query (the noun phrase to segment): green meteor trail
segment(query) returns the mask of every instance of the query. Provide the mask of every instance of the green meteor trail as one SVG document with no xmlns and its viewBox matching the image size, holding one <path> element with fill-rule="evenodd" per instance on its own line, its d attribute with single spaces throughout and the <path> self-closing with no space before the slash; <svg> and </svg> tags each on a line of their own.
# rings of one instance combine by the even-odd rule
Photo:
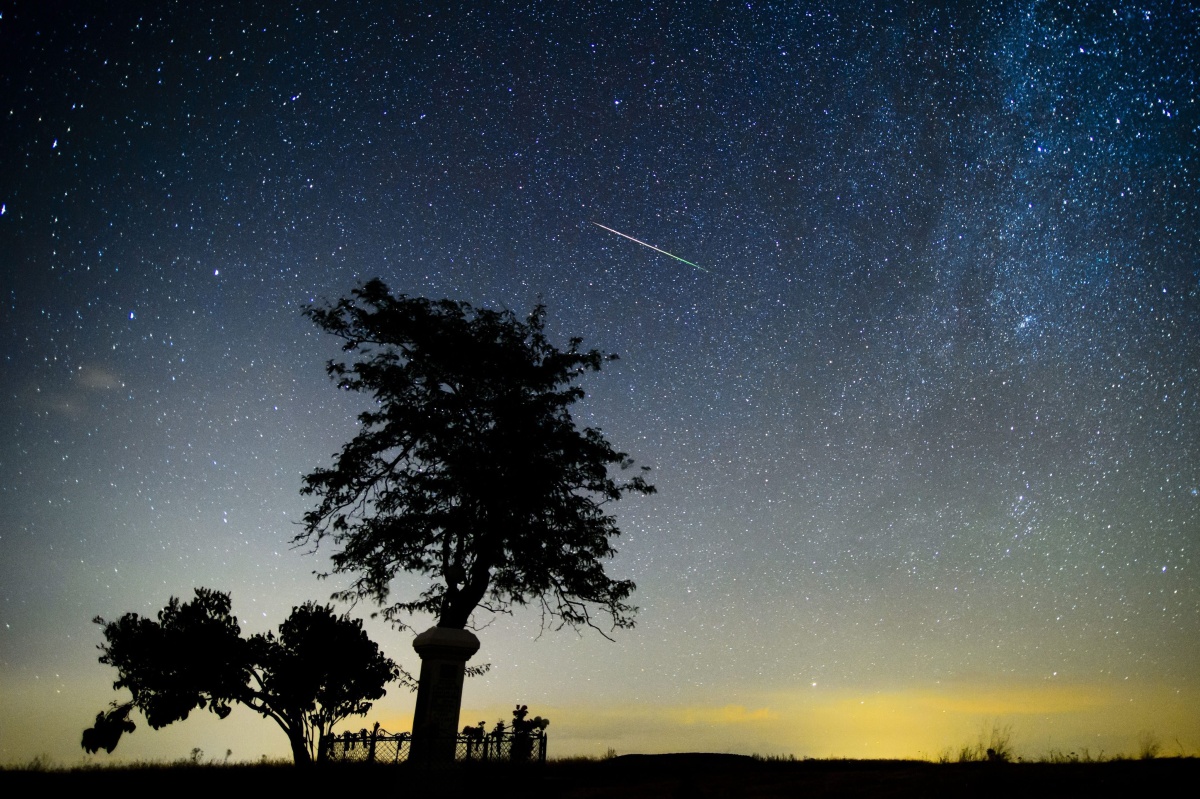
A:
<svg viewBox="0 0 1200 799">
<path fill-rule="evenodd" d="M 590 222 L 594 225 L 615 234 L 623 237 L 648 248 L 691 266 L 701 271 L 708 273 L 708 270 L 692 262 L 661 249 L 616 230 L 595 222 Z"/>
</svg>

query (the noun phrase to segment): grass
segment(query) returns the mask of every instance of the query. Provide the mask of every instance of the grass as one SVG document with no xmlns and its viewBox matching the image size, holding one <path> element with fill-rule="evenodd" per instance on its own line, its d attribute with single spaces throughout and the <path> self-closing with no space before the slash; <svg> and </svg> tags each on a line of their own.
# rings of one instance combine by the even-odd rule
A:
<svg viewBox="0 0 1200 799">
<path fill-rule="evenodd" d="M 48 755 L 42 754 L 23 762 L 0 764 L 0 772 L 37 773 L 66 772 L 104 772 L 180 770 L 187 771 L 260 768 L 265 769 L 292 768 L 295 764 L 289 759 L 268 759 L 264 756 L 261 761 L 252 763 L 210 760 L 203 761 L 191 756 L 171 761 L 148 760 L 140 761 L 106 762 L 99 760 L 70 764 L 60 764 Z"/>
<path fill-rule="evenodd" d="M 1042 755 L 1025 758 L 1016 756 L 1013 747 L 1014 735 L 1010 724 L 989 723 L 984 725 L 976 741 L 956 748 L 947 747 L 932 759 L 902 760 L 855 760 L 832 757 L 821 759 L 791 754 L 751 755 L 754 761 L 764 764 L 808 763 L 911 763 L 930 762 L 943 765 L 981 763 L 1030 763 L 1056 765 L 1110 763 L 1139 760 L 1145 761 L 1159 759 L 1196 760 L 1195 756 L 1186 755 L 1182 744 L 1178 742 L 1178 752 L 1170 756 L 1164 755 L 1161 741 L 1151 730 L 1138 733 L 1136 750 L 1131 754 L 1108 754 L 1103 750 L 1093 753 L 1087 746 L 1074 750 L 1051 749 Z M 232 770 L 241 771 L 259 769 L 275 771 L 291 769 L 294 765 L 290 759 L 269 759 L 264 755 L 260 762 L 231 762 L 232 751 L 226 750 L 223 759 L 205 758 L 203 750 L 196 748 L 188 756 L 172 761 L 105 762 L 99 759 L 75 764 L 57 764 L 49 754 L 40 754 L 24 762 L 0 764 L 0 773 L 105 772 Z M 549 765 L 559 768 L 607 763 L 619 759 L 618 753 L 611 746 L 600 756 L 581 755 L 549 759 Z"/>
<path fill-rule="evenodd" d="M 952 762 L 965 763 L 981 762 L 1004 763 L 1013 762 L 1014 756 L 1012 743 L 1013 735 L 1011 725 L 1000 726 L 998 722 L 985 725 L 976 743 L 961 746 L 955 756 L 952 749 L 945 750 L 938 758 L 938 763 L 948 763 Z"/>
<path fill-rule="evenodd" d="M 1139 750 L 1138 755 L 1139 759 L 1146 760 L 1156 759 L 1161 754 L 1161 743 L 1156 735 L 1151 731 L 1141 731 L 1138 737 L 1138 744 Z"/>
<path fill-rule="evenodd" d="M 61 767 L 40 756 L 19 766 L 0 769 L 0 791 L 6 795 L 79 792 L 151 795 L 177 793 L 181 785 L 198 794 L 276 794 L 391 793 L 400 785 L 407 794 L 469 799 L 552 796 L 564 799 L 636 799 L 681 796 L 826 799 L 834 796 L 955 797 L 966 795 L 1034 797 L 1135 795 L 1148 785 L 1193 784 L 1200 775 L 1200 758 L 1114 759 L 1093 758 L 1085 753 L 1053 753 L 1041 762 L 1016 762 L 1000 765 L 974 761 L 941 765 L 927 761 L 808 759 L 780 756 L 759 757 L 690 753 L 561 759 L 538 767 L 525 764 L 466 764 L 463 768 L 427 770 L 403 765 L 332 764 L 305 769 L 287 763 L 245 764 L 194 761 L 187 757 L 173 763 L 101 764 Z"/>
</svg>

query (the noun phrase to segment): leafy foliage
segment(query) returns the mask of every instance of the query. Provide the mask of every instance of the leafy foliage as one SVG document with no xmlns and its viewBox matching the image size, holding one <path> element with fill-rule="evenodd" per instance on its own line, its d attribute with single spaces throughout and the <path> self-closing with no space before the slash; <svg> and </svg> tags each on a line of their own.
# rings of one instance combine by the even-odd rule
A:
<svg viewBox="0 0 1200 799">
<path fill-rule="evenodd" d="M 512 728 L 515 733 L 522 734 L 531 734 L 535 731 L 542 732 L 550 724 L 549 720 L 537 715 L 532 719 L 528 719 L 528 705 L 517 704 L 513 712 Z"/>
<path fill-rule="evenodd" d="M 259 689 L 248 705 L 262 714 L 275 719 L 285 730 L 296 731 L 312 755 L 313 749 L 338 721 L 353 715 L 366 715 L 374 701 L 385 695 L 385 685 L 402 674 L 394 662 L 384 656 L 363 630 L 361 620 L 335 615 L 330 607 L 307 602 L 300 606 L 279 626 L 279 634 L 255 635 L 250 642 L 256 666 L 252 675 Z"/>
<path fill-rule="evenodd" d="M 97 617 L 105 636 L 100 662 L 117 668 L 116 689 L 129 689 L 132 699 L 97 715 L 96 724 L 84 732 L 82 746 L 93 753 L 102 748 L 111 753 L 124 733 L 136 729 L 128 714 L 136 707 L 154 729 L 186 719 L 193 709 L 208 709 L 223 719 L 229 715 L 232 703 L 240 703 L 273 720 L 287 733 L 296 763 L 311 762 L 322 734 L 329 732 L 337 722 L 352 715 L 365 715 L 373 701 L 384 695 L 386 684 L 404 674 L 367 636 L 360 621 L 311 602 L 295 607 L 278 632 L 243 639 L 227 593 L 198 587 L 193 602 L 183 603 L 173 597 L 155 620 L 128 613 L 112 623 Z"/>
<path fill-rule="evenodd" d="M 464 628 L 477 606 L 500 613 L 536 600 L 547 618 L 561 625 L 592 626 L 595 607 L 610 615 L 614 628 L 632 626 L 635 608 L 626 603 L 634 582 L 608 578 L 601 562 L 616 553 L 610 542 L 620 531 L 603 506 L 629 492 L 648 494 L 655 491 L 640 473 L 618 482 L 610 467 L 630 468 L 632 460 L 612 447 L 598 428 L 577 428 L 568 409 L 584 395 L 576 380 L 617 356 L 582 349 L 576 337 L 561 351 L 544 336 L 545 307 L 539 306 L 523 322 L 511 313 L 474 308 L 467 303 L 392 295 L 380 280 L 371 280 L 332 306 L 311 308 L 305 313 L 322 329 L 343 339 L 350 362 L 330 361 L 327 371 L 342 389 L 370 394 L 375 406 L 359 416 L 362 431 L 343 447 L 331 468 L 319 468 L 305 477 L 302 493 L 319 496 L 320 504 L 306 515 L 296 543 L 317 543 L 329 536 L 339 549 L 333 556 L 334 572 L 358 575 L 340 598 L 377 601 L 392 622 L 413 611 L 435 614 L 441 627 Z M 401 571 L 431 578 L 420 596 L 388 605 L 390 582 Z"/>
<path fill-rule="evenodd" d="M 231 614 L 230 595 L 199 587 L 192 602 L 182 603 L 173 596 L 156 621 L 130 612 L 111 624 L 98 616 L 94 621 L 103 626 L 107 644 L 101 646 L 100 662 L 115 667 L 120 677 L 114 684 L 115 689 L 127 688 L 133 696 L 132 704 L 141 711 L 152 728 L 157 729 L 188 717 L 192 710 L 208 708 L 222 719 L 231 712 L 230 703 L 241 699 L 250 676 L 249 652 L 236 619 Z"/>
<path fill-rule="evenodd" d="M 82 747 L 91 755 L 103 748 L 110 754 L 114 751 L 122 735 L 135 731 L 136 725 L 127 717 L 133 708 L 133 703 L 113 704 L 110 710 L 98 713 L 93 727 L 84 731 L 81 743 Z"/>
</svg>

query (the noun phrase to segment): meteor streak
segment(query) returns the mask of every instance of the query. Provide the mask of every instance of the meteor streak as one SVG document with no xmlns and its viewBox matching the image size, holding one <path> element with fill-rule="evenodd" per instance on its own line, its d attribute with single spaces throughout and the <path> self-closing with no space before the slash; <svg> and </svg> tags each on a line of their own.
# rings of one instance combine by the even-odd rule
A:
<svg viewBox="0 0 1200 799">
<path fill-rule="evenodd" d="M 615 234 L 648 248 L 691 266 L 699 270 L 707 273 L 710 271 L 694 263 L 638 239 L 611 228 L 595 222 L 590 222 L 594 225 Z"/>
</svg>

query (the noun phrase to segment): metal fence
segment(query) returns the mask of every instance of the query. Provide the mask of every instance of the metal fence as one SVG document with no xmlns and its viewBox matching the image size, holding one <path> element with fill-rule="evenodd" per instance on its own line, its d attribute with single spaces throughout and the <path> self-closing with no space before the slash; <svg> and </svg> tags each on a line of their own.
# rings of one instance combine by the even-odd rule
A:
<svg viewBox="0 0 1200 799">
<path fill-rule="evenodd" d="M 490 733 L 482 736 L 461 734 L 456 737 L 455 760 L 461 762 L 545 762 L 548 736 L 544 732 L 518 733 L 507 731 L 502 733 Z M 326 760 L 336 762 L 393 763 L 408 761 L 411 743 L 410 733 L 393 734 L 381 729 L 374 732 L 366 730 L 356 733 L 349 732 L 326 738 L 321 745 Z"/>
<path fill-rule="evenodd" d="M 489 762 L 544 762 L 546 757 L 547 738 L 544 730 L 528 733 L 518 733 L 510 732 L 486 734 L 482 737 L 461 734 L 457 737 L 455 755 L 456 761 Z"/>
<path fill-rule="evenodd" d="M 409 733 L 392 734 L 384 730 L 369 731 L 365 729 L 357 733 L 348 731 L 342 734 L 328 737 L 323 740 L 321 746 L 323 759 L 338 762 L 388 763 L 404 762 L 408 759 L 411 741 Z"/>
</svg>

